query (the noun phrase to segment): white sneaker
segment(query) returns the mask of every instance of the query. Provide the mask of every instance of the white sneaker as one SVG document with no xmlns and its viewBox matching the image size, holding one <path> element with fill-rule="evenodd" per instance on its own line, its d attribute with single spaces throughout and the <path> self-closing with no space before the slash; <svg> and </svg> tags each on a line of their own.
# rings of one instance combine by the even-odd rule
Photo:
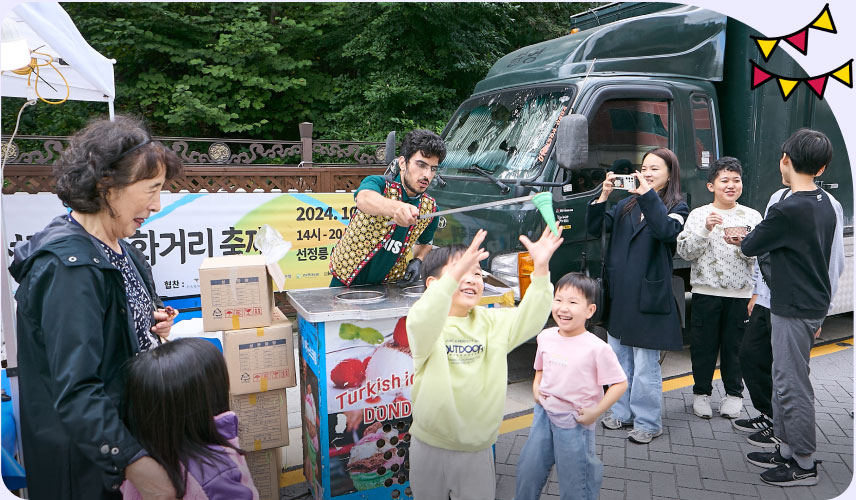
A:
<svg viewBox="0 0 856 500">
<path fill-rule="evenodd" d="M 724 399 L 721 400 L 719 412 L 721 416 L 726 418 L 733 419 L 739 416 L 743 407 L 743 401 L 741 397 L 726 395 Z"/>
<path fill-rule="evenodd" d="M 695 415 L 699 417 L 708 419 L 712 417 L 712 410 L 710 404 L 710 396 L 706 395 L 695 394 L 694 396 L 693 411 Z"/>
</svg>

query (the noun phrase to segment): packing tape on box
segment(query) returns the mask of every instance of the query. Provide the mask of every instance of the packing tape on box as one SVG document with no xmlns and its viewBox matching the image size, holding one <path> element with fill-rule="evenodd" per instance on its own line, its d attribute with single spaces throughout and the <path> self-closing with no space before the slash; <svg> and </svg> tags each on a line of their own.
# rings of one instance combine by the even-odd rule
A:
<svg viewBox="0 0 856 500">
<path fill-rule="evenodd" d="M 253 448 L 254 446 L 254 451 L 260 451 L 261 449 L 261 442 L 259 439 L 254 440 Z"/>
<path fill-rule="evenodd" d="M 263 327 L 258 327 L 257 329 L 256 327 L 257 336 L 259 337 L 263 337 L 265 332 Z"/>
<path fill-rule="evenodd" d="M 248 398 L 249 404 L 254 406 L 257 402 L 257 399 L 256 394 L 250 394 Z"/>
<path fill-rule="evenodd" d="M 261 392 L 265 392 L 267 391 L 268 381 L 266 377 L 260 380 L 260 386 Z"/>
<path fill-rule="evenodd" d="M 233 314 L 232 319 L 232 330 L 236 330 L 240 329 L 240 321 L 238 316 Z"/>
</svg>

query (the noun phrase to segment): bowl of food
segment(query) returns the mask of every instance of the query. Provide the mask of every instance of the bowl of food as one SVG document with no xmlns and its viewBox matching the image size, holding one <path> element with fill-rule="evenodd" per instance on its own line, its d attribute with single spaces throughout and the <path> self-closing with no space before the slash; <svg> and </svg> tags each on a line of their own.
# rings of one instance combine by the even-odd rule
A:
<svg viewBox="0 0 856 500">
<path fill-rule="evenodd" d="M 745 237 L 748 232 L 750 228 L 747 226 L 734 226 L 728 227 L 723 228 L 724 235 L 731 238 L 738 237 Z"/>
</svg>

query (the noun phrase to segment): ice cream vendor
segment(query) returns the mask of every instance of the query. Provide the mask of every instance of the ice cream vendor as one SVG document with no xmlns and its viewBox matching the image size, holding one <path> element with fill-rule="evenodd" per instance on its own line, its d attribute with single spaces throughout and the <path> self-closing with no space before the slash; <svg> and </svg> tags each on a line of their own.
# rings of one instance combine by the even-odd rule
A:
<svg viewBox="0 0 856 500">
<path fill-rule="evenodd" d="M 414 282 L 419 279 L 423 257 L 430 251 L 439 218 L 417 219 L 419 215 L 437 211 L 435 200 L 426 192 L 446 154 L 445 142 L 432 131 L 417 129 L 406 134 L 401 146 L 402 155 L 393 163 L 391 171 L 384 175 L 374 175 L 365 177 L 355 193 L 356 210 L 342 237 L 333 250 L 330 259 L 331 287 L 377 284 L 402 280 Z M 413 258 L 408 262 L 407 257 L 412 250 Z M 385 225 L 391 218 L 395 225 Z"/>
</svg>

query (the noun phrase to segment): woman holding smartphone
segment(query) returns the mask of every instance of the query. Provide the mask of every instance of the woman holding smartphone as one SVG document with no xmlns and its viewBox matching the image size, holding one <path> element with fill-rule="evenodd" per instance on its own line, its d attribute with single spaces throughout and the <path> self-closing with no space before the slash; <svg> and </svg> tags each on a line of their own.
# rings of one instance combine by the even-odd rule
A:
<svg viewBox="0 0 856 500">
<path fill-rule="evenodd" d="M 613 181 L 616 175 L 610 172 L 603 183 L 602 193 L 588 208 L 588 233 L 599 237 L 603 229 L 612 234 L 605 256 L 606 281 L 609 293 L 608 340 L 628 378 L 628 389 L 601 422 L 608 429 L 633 428 L 628 434 L 629 441 L 643 444 L 662 434 L 661 410 L 662 394 L 662 379 L 659 362 L 659 350 L 681 350 L 682 344 L 680 320 L 671 285 L 672 261 L 677 236 L 682 230 L 690 209 L 681 197 L 679 164 L 676 155 L 670 149 L 658 148 L 647 153 L 643 158 L 640 170 L 632 173 L 636 185 L 624 187 L 631 195 L 606 211 L 606 201 L 615 188 Z"/>
</svg>

